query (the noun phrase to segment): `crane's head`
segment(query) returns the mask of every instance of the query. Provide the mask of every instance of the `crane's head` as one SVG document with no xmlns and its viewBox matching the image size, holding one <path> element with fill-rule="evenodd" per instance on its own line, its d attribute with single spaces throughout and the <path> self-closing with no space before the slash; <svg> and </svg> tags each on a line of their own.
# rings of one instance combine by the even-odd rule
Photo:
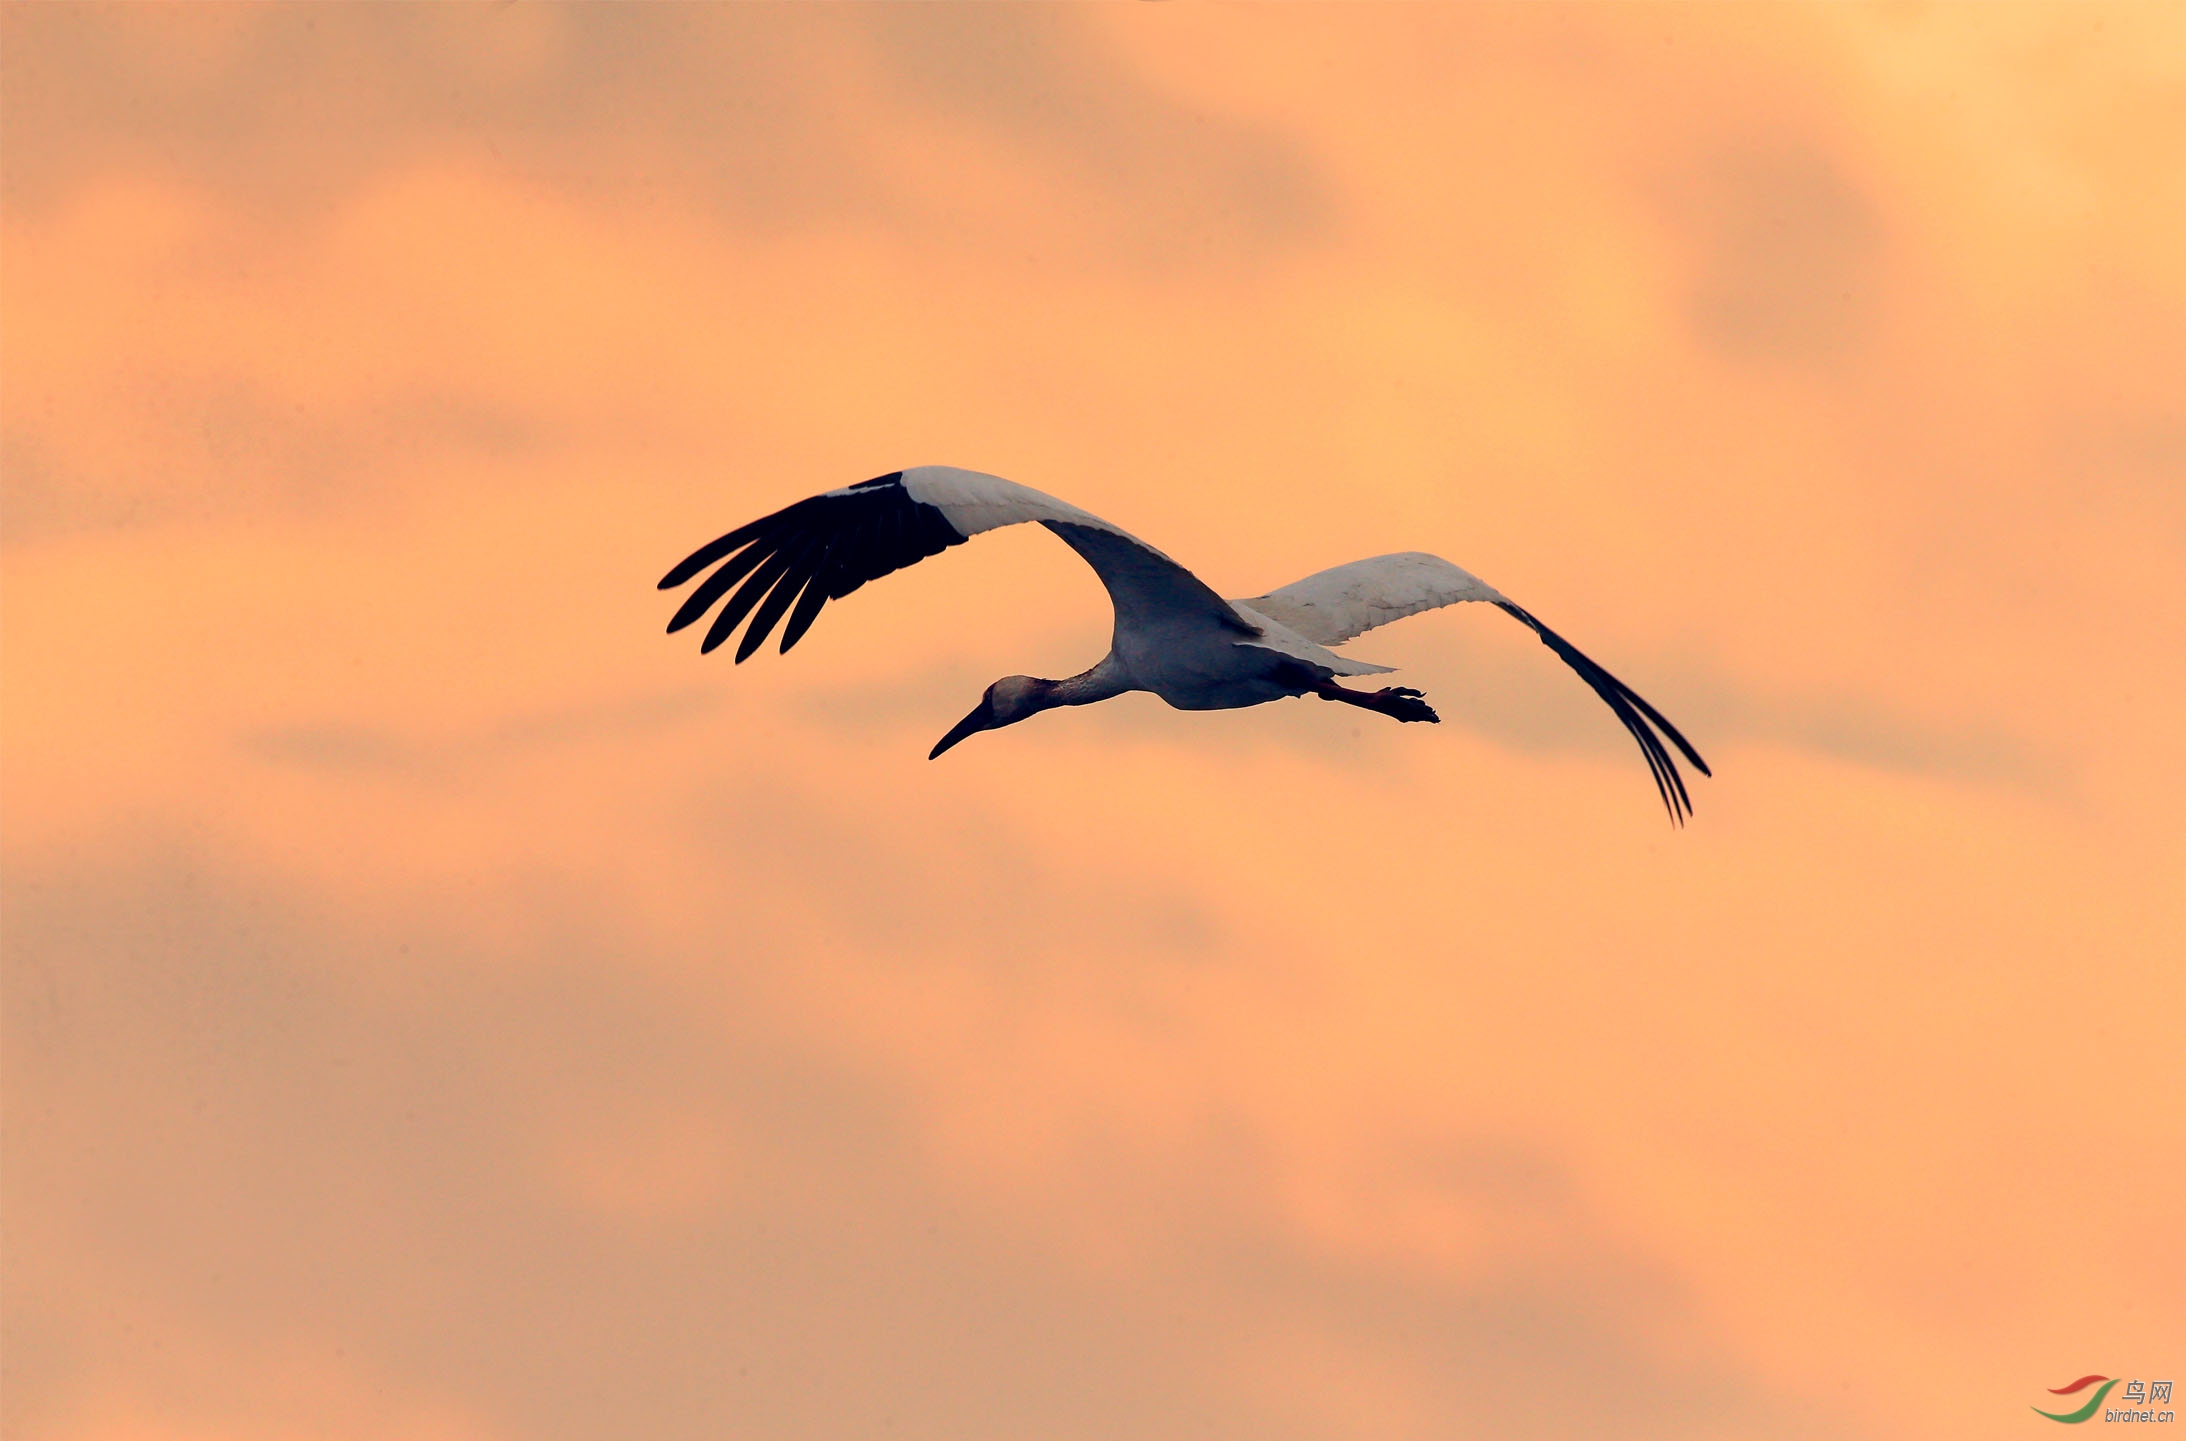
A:
<svg viewBox="0 0 2186 1441">
<path fill-rule="evenodd" d="M 1048 698 L 1055 682 L 1019 675 L 1002 678 L 988 687 L 980 703 L 938 742 L 930 753 L 930 759 L 936 758 L 972 734 L 1009 725 L 1050 707 L 1054 703 Z"/>
</svg>

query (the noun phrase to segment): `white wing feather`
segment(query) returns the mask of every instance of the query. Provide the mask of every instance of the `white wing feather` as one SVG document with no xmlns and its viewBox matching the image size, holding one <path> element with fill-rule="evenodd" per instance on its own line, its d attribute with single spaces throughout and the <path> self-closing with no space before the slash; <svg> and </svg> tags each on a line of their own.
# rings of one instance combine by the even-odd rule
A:
<svg viewBox="0 0 2186 1441">
<path fill-rule="evenodd" d="M 1365 559 L 1319 572 L 1261 597 L 1234 602 L 1271 619 L 1322 646 L 1336 646 L 1370 629 L 1422 612 L 1467 601 L 1499 602 L 1506 598 L 1478 578 L 1439 557 L 1419 552 L 1406 552 Z"/>
<path fill-rule="evenodd" d="M 989 530 L 1020 523 L 1047 522 L 1079 525 L 1116 534 L 1155 554 L 1162 553 L 1112 523 L 1043 492 L 993 475 L 947 466 L 917 466 L 902 471 L 902 486 L 912 500 L 939 509 L 951 524 L 966 539 Z"/>
<path fill-rule="evenodd" d="M 1048 494 L 990 474 L 943 466 L 920 466 L 902 471 L 902 487 L 912 500 L 940 511 L 951 527 L 968 538 L 988 530 L 1027 522 L 1044 524 L 1082 557 L 1101 579 L 1115 607 L 1118 626 L 1152 634 L 1188 621 L 1233 634 L 1253 635 L 1256 628 L 1194 574 L 1157 549 L 1118 526 Z"/>
</svg>

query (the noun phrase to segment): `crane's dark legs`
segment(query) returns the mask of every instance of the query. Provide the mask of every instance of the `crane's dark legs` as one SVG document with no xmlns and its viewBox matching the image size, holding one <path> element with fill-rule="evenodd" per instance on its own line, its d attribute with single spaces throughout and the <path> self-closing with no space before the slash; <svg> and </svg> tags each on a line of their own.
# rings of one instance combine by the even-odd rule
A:
<svg viewBox="0 0 2186 1441">
<path fill-rule="evenodd" d="M 1439 716 L 1424 700 L 1420 691 L 1405 687 L 1393 687 L 1370 693 L 1347 690 L 1330 680 L 1316 680 L 1309 691 L 1325 700 L 1335 701 L 1384 714 L 1402 722 L 1420 722 L 1439 723 Z"/>
</svg>

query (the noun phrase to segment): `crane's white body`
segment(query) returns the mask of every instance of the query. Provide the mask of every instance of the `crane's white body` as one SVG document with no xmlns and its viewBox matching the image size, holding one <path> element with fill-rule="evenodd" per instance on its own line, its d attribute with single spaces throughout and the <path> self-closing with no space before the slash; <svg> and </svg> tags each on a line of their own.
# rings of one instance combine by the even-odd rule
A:
<svg viewBox="0 0 2186 1441">
<path fill-rule="evenodd" d="M 661 587 L 679 586 L 709 566 L 723 562 L 677 612 L 671 632 L 691 623 L 742 581 L 707 635 L 704 650 L 720 644 L 748 614 L 752 619 L 736 659 L 745 660 L 787 614 L 782 650 L 794 645 L 825 604 L 880 576 L 991 529 L 1021 523 L 1042 523 L 1087 561 L 1112 597 L 1115 622 L 1110 654 L 1092 669 L 1059 682 L 1012 676 L 995 684 L 977 709 L 933 749 L 937 756 L 966 735 L 1013 722 L 1054 705 L 1087 704 L 1132 690 L 1149 691 L 1180 710 L 1227 710 L 1308 693 L 1373 709 L 1402 720 L 1437 720 L 1415 691 L 1352 692 L 1334 685 L 1335 678 L 1390 672 L 1392 668 L 1344 657 L 1331 649 L 1372 628 L 1432 609 L 1473 600 L 1492 603 L 1528 625 L 1596 690 L 1639 741 L 1674 820 L 1688 804 L 1682 780 L 1651 723 L 1706 774 L 1698 754 L 1651 706 L 1481 579 L 1433 555 L 1407 551 L 1328 569 L 1257 598 L 1225 601 L 1182 565 L 1113 524 L 1047 494 L 986 473 L 926 465 L 814 496 L 708 544 L 669 573 Z"/>
</svg>

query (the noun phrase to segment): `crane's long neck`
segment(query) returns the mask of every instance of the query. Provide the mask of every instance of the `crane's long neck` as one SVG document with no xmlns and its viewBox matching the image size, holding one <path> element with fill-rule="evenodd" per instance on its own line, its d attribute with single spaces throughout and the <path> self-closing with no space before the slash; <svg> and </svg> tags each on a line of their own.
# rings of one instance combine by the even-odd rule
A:
<svg viewBox="0 0 2186 1441">
<path fill-rule="evenodd" d="M 1042 697 L 1046 706 L 1083 705 L 1103 701 L 1135 688 L 1112 652 L 1095 666 L 1077 675 L 1047 683 Z"/>
</svg>

